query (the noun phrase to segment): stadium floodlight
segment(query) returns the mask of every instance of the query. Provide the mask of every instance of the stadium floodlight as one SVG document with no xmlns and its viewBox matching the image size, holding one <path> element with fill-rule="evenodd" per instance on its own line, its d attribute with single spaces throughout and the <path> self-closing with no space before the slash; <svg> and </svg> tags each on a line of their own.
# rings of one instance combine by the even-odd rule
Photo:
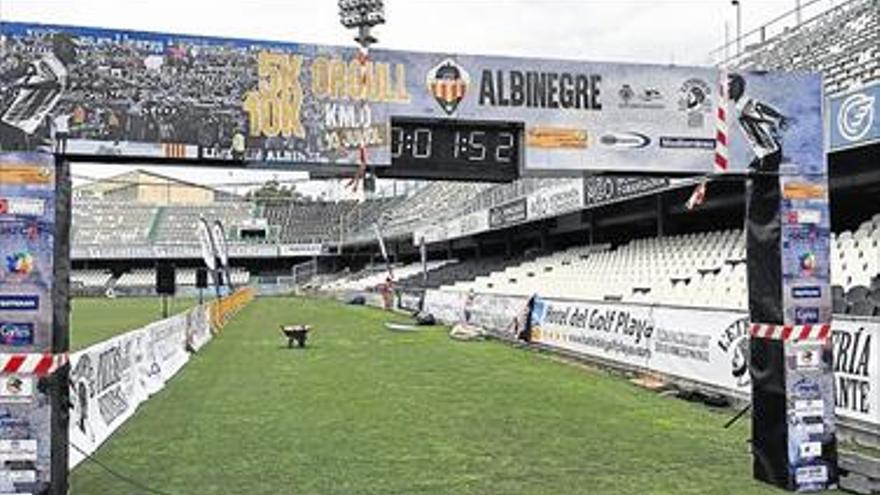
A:
<svg viewBox="0 0 880 495">
<path fill-rule="evenodd" d="M 384 4 L 382 0 L 339 0 L 338 5 L 340 10 L 339 14 L 341 24 L 348 29 L 358 29 L 358 35 L 355 39 L 361 46 L 366 48 L 370 45 L 377 42 L 376 38 L 371 35 L 370 30 L 377 25 L 385 23 Z"/>
</svg>

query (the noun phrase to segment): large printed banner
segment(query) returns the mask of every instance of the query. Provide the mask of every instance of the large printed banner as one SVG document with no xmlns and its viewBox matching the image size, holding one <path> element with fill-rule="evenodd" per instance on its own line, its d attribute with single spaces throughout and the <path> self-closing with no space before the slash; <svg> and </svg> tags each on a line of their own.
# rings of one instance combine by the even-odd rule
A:
<svg viewBox="0 0 880 495">
<path fill-rule="evenodd" d="M 749 326 L 747 313 L 737 311 L 711 310 L 535 298 L 532 315 L 532 342 L 613 363 L 642 368 L 703 385 L 746 398 L 751 392 L 749 365 Z M 834 374 L 836 412 L 839 416 L 880 425 L 880 342 L 880 320 L 847 317 L 834 319 L 833 326 Z M 425 295 L 424 310 L 446 324 L 459 323 L 467 314 L 469 321 L 494 332 L 506 332 L 527 301 L 526 297 L 430 290 Z"/>
<path fill-rule="evenodd" d="M 253 289 L 242 289 L 218 302 L 214 302 L 113 338 L 71 355 L 70 390 L 72 409 L 69 430 L 69 442 L 91 455 L 115 431 L 134 414 L 139 405 L 161 390 L 189 362 L 190 352 L 198 351 L 212 339 L 213 332 L 218 330 L 238 311 L 253 299 Z M 73 468 L 85 459 L 78 449 L 71 448 L 69 452 L 69 468 Z"/>
<path fill-rule="evenodd" d="M 433 315 L 436 320 L 448 324 L 452 324 L 460 322 L 464 320 L 465 305 L 467 301 L 467 294 L 461 292 L 457 292 L 436 290 L 429 290 L 425 293 L 423 305 L 423 310 Z"/>
<path fill-rule="evenodd" d="M 28 354 L 53 353 L 54 327 L 63 328 L 64 322 L 55 320 L 54 308 L 59 288 L 55 285 L 56 203 L 56 172 L 54 159 L 51 155 L 36 153 L 0 153 L 0 351 L 5 357 L 22 363 Z M 40 378 L 30 370 L 25 373 L 0 374 L 0 494 L 27 493 L 42 493 L 50 485 L 53 450 L 51 399 L 45 388 L 37 386 Z"/>
<path fill-rule="evenodd" d="M 11 153 L 2 155 L 0 162 L 0 352 L 7 353 L 50 352 L 52 348 L 55 224 L 55 164 L 52 155 L 34 153 Z"/>
<path fill-rule="evenodd" d="M 515 339 L 526 326 L 528 318 L 528 309 L 529 297 L 480 294 L 474 294 L 466 299 L 465 314 L 467 318 L 467 323 L 475 325 L 507 338 Z"/>
<path fill-rule="evenodd" d="M 750 393 L 750 379 L 748 371 L 748 317 L 740 312 L 581 302 L 540 299 L 535 303 L 532 315 L 533 341 L 585 355 L 622 363 L 717 387 L 739 395 Z M 834 325 L 836 412 L 845 417 L 880 424 L 880 390 L 872 384 L 880 377 L 880 321 L 836 319 Z"/>
<path fill-rule="evenodd" d="M 747 356 L 748 326 L 743 314 L 724 311 L 704 311 L 693 309 L 679 309 L 640 305 L 625 305 L 601 303 L 564 301 L 539 298 L 534 305 L 532 315 L 532 341 L 594 357 L 697 381 L 743 394 L 748 391 Z"/>
<path fill-rule="evenodd" d="M 418 142 L 419 133 L 398 140 L 401 149 L 391 150 L 390 117 L 500 121 L 523 124 L 522 146 L 527 169 L 560 171 L 603 170 L 701 173 L 712 172 L 720 71 L 710 68 L 606 63 L 373 50 L 366 65 L 358 62 L 353 48 L 17 23 L 2 24 L 4 59 L 0 74 L 5 90 L 0 105 L 0 149 L 16 150 L 55 145 L 59 152 L 86 155 L 226 160 L 255 163 L 356 165 L 361 144 L 367 145 L 371 165 L 390 165 L 393 154 L 423 158 L 431 147 Z M 731 102 L 740 110 L 737 121 L 751 132 L 767 134 L 767 109 L 788 117 L 787 140 L 811 140 L 822 128 L 818 112 L 822 96 L 807 89 L 819 76 L 792 75 L 784 86 L 753 86 L 750 74 L 747 87 Z M 454 143 L 471 156 L 484 156 L 487 144 L 471 133 Z M 735 151 L 730 157 L 732 166 L 741 170 L 751 161 Z M 492 150 L 513 149 L 514 143 L 496 145 Z"/>
<path fill-rule="evenodd" d="M 108 340 L 71 355 L 70 393 L 73 406 L 69 432 L 70 442 L 91 455 L 120 426 L 133 415 L 140 404 L 165 387 L 166 382 L 178 373 L 189 360 L 186 344 L 194 336 L 211 335 L 206 308 L 198 307 L 190 311 Z M 70 448 L 69 465 L 72 469 L 84 459 L 78 449 Z"/>
</svg>

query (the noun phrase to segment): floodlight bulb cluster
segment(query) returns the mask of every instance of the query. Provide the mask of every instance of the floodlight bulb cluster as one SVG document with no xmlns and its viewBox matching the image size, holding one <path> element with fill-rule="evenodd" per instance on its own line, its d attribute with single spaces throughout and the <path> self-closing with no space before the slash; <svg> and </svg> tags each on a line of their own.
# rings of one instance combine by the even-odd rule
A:
<svg viewBox="0 0 880 495">
<path fill-rule="evenodd" d="M 384 5 L 382 0 L 339 0 L 338 3 L 340 10 L 340 21 L 344 27 L 348 28 L 371 27 L 385 22 L 384 9 Z"/>
</svg>

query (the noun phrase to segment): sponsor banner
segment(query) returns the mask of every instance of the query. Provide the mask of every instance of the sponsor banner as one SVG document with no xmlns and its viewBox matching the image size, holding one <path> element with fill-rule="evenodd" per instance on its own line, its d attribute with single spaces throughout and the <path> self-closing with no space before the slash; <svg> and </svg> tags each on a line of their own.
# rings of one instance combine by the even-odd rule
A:
<svg viewBox="0 0 880 495">
<path fill-rule="evenodd" d="M 73 406 L 70 417 L 69 441 L 90 455 L 120 426 L 133 415 L 136 408 L 146 397 L 146 387 L 141 383 L 151 378 L 147 376 L 139 377 L 137 364 L 143 357 L 142 343 L 144 339 L 142 331 L 136 330 L 111 339 L 71 355 L 70 390 L 70 400 Z M 82 461 L 82 455 L 78 450 L 69 449 L 69 465 L 71 469 Z"/>
<path fill-rule="evenodd" d="M 51 443 L 46 432 L 51 431 L 51 412 L 50 397 L 36 390 L 33 383 L 27 384 L 24 377 L 18 377 L 23 383 L 16 383 L 15 377 L 4 376 L 1 385 L 3 389 L 0 399 L 0 461 L 5 467 L 0 473 L 0 493 L 48 493 L 51 477 Z M 10 384 L 14 388 L 26 389 L 32 393 L 27 397 L 20 391 L 14 392 L 10 398 Z"/>
<path fill-rule="evenodd" d="M 532 313 L 532 342 L 606 360 L 648 369 L 727 391 L 735 396 L 746 397 L 751 393 L 749 368 L 749 320 L 746 312 L 571 301 L 536 298 Z M 880 425 L 880 356 L 880 321 L 847 317 L 833 320 L 834 390 L 836 413 L 840 416 Z M 526 297 L 427 290 L 423 309 L 445 324 L 454 324 L 466 320 L 489 330 L 505 332 L 527 301 Z M 802 361 L 807 364 L 811 361 L 805 356 Z"/>
<path fill-rule="evenodd" d="M 670 184 L 669 178 L 641 177 L 597 176 L 584 178 L 584 203 L 588 208 L 603 204 L 615 202 L 668 188 Z"/>
<path fill-rule="evenodd" d="M 863 145 L 880 140 L 880 83 L 876 83 L 870 86 L 841 95 L 829 98 L 827 107 L 830 119 L 829 132 L 829 146 L 832 151 Z"/>
<path fill-rule="evenodd" d="M 413 246 L 419 246 L 422 238 L 426 244 L 429 244 L 464 237 L 487 231 L 490 229 L 489 222 L 490 211 L 485 209 L 454 218 L 438 224 L 420 227 L 414 230 L 413 237 Z"/>
<path fill-rule="evenodd" d="M 467 300 L 469 304 L 466 309 L 467 322 L 497 334 L 512 338 L 516 338 L 525 327 L 527 318 L 525 310 L 529 300 L 529 297 L 477 294 Z"/>
<path fill-rule="evenodd" d="M 460 230 L 458 232 L 460 238 L 489 230 L 489 210 L 482 210 L 459 217 Z"/>
<path fill-rule="evenodd" d="M 197 307 L 187 312 L 105 341 L 71 355 L 70 390 L 72 409 L 69 428 L 70 442 L 91 455 L 99 446 L 134 413 L 139 405 L 161 389 L 188 361 L 187 344 L 189 336 L 198 335 L 202 341 L 210 338 L 210 329 L 207 316 L 208 307 Z M 69 452 L 69 465 L 71 469 L 83 461 L 83 455 L 72 447 Z"/>
<path fill-rule="evenodd" d="M 323 250 L 323 246 L 320 244 L 288 244 L 279 246 L 279 252 L 280 256 L 317 256 L 322 254 Z"/>
<path fill-rule="evenodd" d="M 25 347 L 32 346 L 34 342 L 35 326 L 33 322 L 22 322 L 0 321 L 0 345 L 8 347 Z"/>
<path fill-rule="evenodd" d="M 36 153 L 0 153 L 0 351 L 9 353 L 50 352 L 52 343 L 55 227 L 55 169 L 52 155 Z"/>
<path fill-rule="evenodd" d="M 0 376 L 0 404 L 21 403 L 30 403 L 34 397 L 36 389 L 35 387 L 38 377 L 33 375 L 17 374 L 5 374 Z"/>
<path fill-rule="evenodd" d="M 428 313 L 432 314 L 437 321 L 447 324 L 454 324 L 464 320 L 464 311 L 467 294 L 459 292 L 455 292 L 438 290 L 427 290 L 425 296 L 423 306 L 423 310 Z"/>
<path fill-rule="evenodd" d="M 275 257 L 279 255 L 279 248 L 274 245 L 261 245 L 239 244 L 228 244 L 228 255 L 230 258 L 234 257 L 238 258 L 247 257 L 263 258 L 268 257 Z"/>
<path fill-rule="evenodd" d="M 562 214 L 580 210 L 584 205 L 583 181 L 579 179 L 572 179 L 561 185 L 538 190 L 527 196 L 527 216 L 529 220 L 552 217 Z"/>
<path fill-rule="evenodd" d="M 256 292 L 252 287 L 238 289 L 230 295 L 222 298 L 210 306 L 211 310 L 210 321 L 213 329 L 216 333 L 223 328 L 228 322 L 233 317 L 254 299 Z"/>
<path fill-rule="evenodd" d="M 834 358 L 834 392 L 837 413 L 842 416 L 872 423 L 880 423 L 880 368 L 880 321 L 856 318 L 834 319 L 832 338 Z"/>
<path fill-rule="evenodd" d="M 489 230 L 489 210 L 482 210 L 474 212 L 451 219 L 442 224 L 444 228 L 442 232 L 442 240 L 450 240 L 465 237 Z"/>
<path fill-rule="evenodd" d="M 826 349 L 822 342 L 814 340 L 788 341 L 784 343 L 785 363 L 785 382 L 787 402 L 788 455 L 789 477 L 795 481 L 796 491 L 821 491 L 836 483 L 836 475 L 817 476 L 810 479 L 800 475 L 802 469 L 810 469 L 820 466 L 826 468 L 826 473 L 836 473 L 835 398 L 833 367 L 830 359 L 822 359 Z"/>
<path fill-rule="evenodd" d="M 210 323 L 211 313 L 211 305 L 205 305 L 198 310 L 186 313 L 186 316 L 191 320 L 186 323 L 187 334 L 186 339 L 187 345 L 191 350 L 196 352 L 202 349 L 211 340 L 213 336 Z"/>
<path fill-rule="evenodd" d="M 532 341 L 590 356 L 643 368 L 719 388 L 743 397 L 751 393 L 749 369 L 749 325 L 747 315 L 743 312 L 551 300 L 539 298 L 534 305 L 532 316 Z M 880 387 L 875 386 L 880 375 L 880 321 L 850 318 L 840 318 L 833 321 L 834 379 L 836 411 L 840 416 L 880 425 Z"/>
<path fill-rule="evenodd" d="M 192 245 L 156 245 L 134 246 L 95 246 L 83 245 L 73 246 L 71 250 L 72 259 L 137 259 L 202 258 L 202 251 L 200 245 L 194 244 Z M 279 249 L 287 249 L 290 254 L 286 254 L 282 251 L 282 255 L 298 256 L 303 255 L 311 256 L 322 253 L 313 251 L 314 245 L 308 245 L 309 252 L 300 254 L 298 245 L 283 246 L 269 245 L 235 244 L 229 244 L 229 258 L 242 258 L 246 257 L 255 258 L 273 258 L 279 256 Z"/>
<path fill-rule="evenodd" d="M 0 116 L 6 130 L 0 143 L 3 149 L 27 149 L 61 134 L 55 148 L 68 153 L 120 157 L 227 160 L 238 166 L 294 163 L 358 165 L 360 143 L 366 143 L 371 165 L 386 166 L 391 163 L 390 117 L 523 122 L 526 169 L 545 171 L 606 170 L 610 171 L 707 173 L 713 170 L 714 115 L 721 71 L 710 68 L 371 50 L 369 61 L 361 67 L 354 48 L 5 22 L 2 27 L 11 78 Z M 797 151 L 801 135 L 822 143 L 810 132 L 820 132 L 820 77 L 812 75 L 767 76 L 748 72 L 742 90 L 730 93 L 749 118 L 759 123 L 766 107 L 787 118 L 786 140 Z M 743 171 L 749 162 L 733 145 L 731 171 Z M 124 81 L 173 80 L 172 85 L 131 87 Z M 858 135 L 862 104 L 855 103 L 849 128 Z M 128 88 L 112 94 L 99 89 L 122 84 Z M 484 153 L 487 148 L 479 142 L 464 151 Z M 745 138 L 733 132 L 734 142 Z M 224 86 L 220 94 L 210 88 Z"/>
<path fill-rule="evenodd" d="M 830 288 L 830 250 L 831 240 L 830 211 L 826 186 L 828 177 L 822 176 L 783 175 L 780 180 L 782 193 L 790 192 L 781 202 L 780 208 L 781 226 L 782 283 L 785 323 L 798 325 L 830 322 L 832 310 L 832 300 Z M 813 194 L 790 194 L 799 191 L 813 191 Z"/>
<path fill-rule="evenodd" d="M 494 207 L 489 210 L 489 217 L 488 221 L 490 229 L 498 229 L 514 225 L 526 221 L 527 217 L 527 203 L 526 198 L 520 198 L 513 201 Z"/>
<path fill-rule="evenodd" d="M 203 313 L 198 308 L 190 311 L 147 326 L 143 330 L 145 341 L 145 355 L 141 365 L 147 365 L 151 376 L 158 375 L 163 383 L 171 379 L 189 360 L 189 355 L 186 351 L 187 338 L 189 333 L 187 325 L 206 322 L 192 318 L 191 314 L 197 315 Z"/>
</svg>

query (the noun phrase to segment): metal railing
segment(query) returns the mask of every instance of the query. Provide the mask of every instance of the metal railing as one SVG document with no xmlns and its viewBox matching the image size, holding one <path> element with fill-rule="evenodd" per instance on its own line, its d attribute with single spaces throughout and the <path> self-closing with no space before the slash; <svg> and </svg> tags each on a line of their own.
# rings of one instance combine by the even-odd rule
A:
<svg viewBox="0 0 880 495">
<path fill-rule="evenodd" d="M 809 0 L 801 5 L 774 18 L 756 28 L 750 30 L 712 50 L 709 54 L 710 58 L 717 66 L 735 66 L 739 60 L 782 35 L 788 34 L 816 24 L 830 13 L 835 11 L 840 12 L 855 4 L 863 2 L 865 0 L 847 0 L 836 5 L 834 1 L 829 6 L 829 0 Z M 742 48 L 741 52 L 737 50 L 738 46 Z"/>
</svg>

